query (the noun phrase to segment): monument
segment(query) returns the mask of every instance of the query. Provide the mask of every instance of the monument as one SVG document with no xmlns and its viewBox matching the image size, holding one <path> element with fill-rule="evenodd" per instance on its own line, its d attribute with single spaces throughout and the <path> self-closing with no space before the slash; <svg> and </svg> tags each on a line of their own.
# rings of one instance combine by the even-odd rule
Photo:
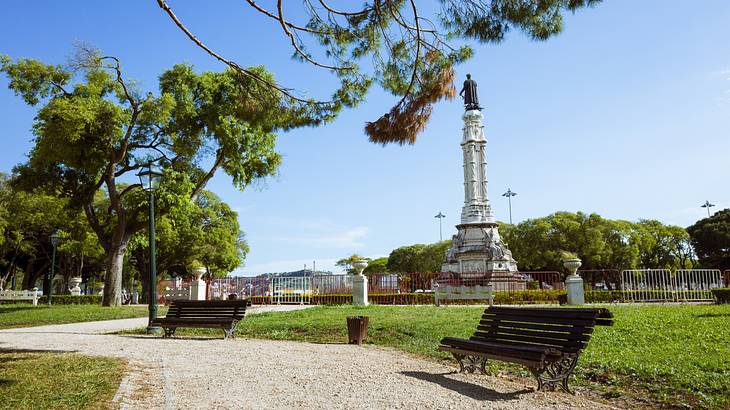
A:
<svg viewBox="0 0 730 410">
<path fill-rule="evenodd" d="M 461 145 L 463 152 L 464 190 L 464 203 L 461 213 L 461 223 L 456 226 L 457 234 L 452 237 L 452 242 L 442 266 L 442 271 L 458 273 L 465 277 L 481 277 L 488 281 L 495 272 L 513 273 L 517 271 L 517 265 L 510 251 L 502 241 L 498 231 L 498 225 L 488 199 L 487 179 L 486 140 L 483 128 L 483 117 L 478 100 L 476 83 L 468 73 L 460 94 L 464 99 L 465 112 L 463 116 L 464 125 Z"/>
</svg>

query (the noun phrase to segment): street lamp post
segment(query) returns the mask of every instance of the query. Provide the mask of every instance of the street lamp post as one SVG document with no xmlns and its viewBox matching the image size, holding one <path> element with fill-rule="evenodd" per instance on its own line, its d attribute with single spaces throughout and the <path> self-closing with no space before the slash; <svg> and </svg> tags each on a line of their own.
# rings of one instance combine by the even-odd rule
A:
<svg viewBox="0 0 730 410">
<path fill-rule="evenodd" d="M 501 195 L 508 198 L 509 208 L 509 216 L 510 224 L 512 224 L 512 216 L 511 199 L 512 197 L 518 195 L 514 192 L 510 190 L 512 189 L 508 188 L 507 192 Z"/>
<path fill-rule="evenodd" d="M 148 334 L 160 333 L 160 326 L 152 326 L 152 322 L 157 318 L 157 293 L 156 262 L 154 208 L 154 193 L 158 188 L 163 174 L 160 170 L 153 166 L 153 162 L 148 162 L 138 174 L 143 189 L 149 193 L 149 244 L 150 260 L 149 283 L 149 298 L 148 302 L 149 310 L 149 320 L 147 330 Z"/>
<path fill-rule="evenodd" d="M 442 219 L 446 217 L 442 212 L 440 212 L 434 217 L 439 219 L 439 229 L 440 241 L 443 241 L 442 234 Z"/>
<path fill-rule="evenodd" d="M 60 241 L 60 236 L 57 230 L 50 237 L 50 241 L 52 245 L 52 261 L 50 273 L 50 279 L 47 275 L 46 282 L 44 285 L 44 292 L 47 296 L 47 304 L 50 306 L 52 303 L 52 282 L 55 275 L 55 268 L 56 248 Z"/>
<path fill-rule="evenodd" d="M 702 205 L 700 206 L 707 209 L 708 217 L 708 219 L 711 215 L 710 214 L 710 208 L 715 206 L 715 204 L 711 204 L 707 199 L 706 202 Z"/>
</svg>

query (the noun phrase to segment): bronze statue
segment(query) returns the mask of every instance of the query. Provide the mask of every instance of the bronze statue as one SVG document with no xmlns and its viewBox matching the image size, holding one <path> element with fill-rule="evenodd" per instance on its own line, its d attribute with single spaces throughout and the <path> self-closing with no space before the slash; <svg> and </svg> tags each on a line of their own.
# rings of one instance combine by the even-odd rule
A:
<svg viewBox="0 0 730 410">
<path fill-rule="evenodd" d="M 477 93 L 477 83 L 471 79 L 471 75 L 467 73 L 466 77 L 468 78 L 464 82 L 463 87 L 459 94 L 461 96 L 464 98 L 464 104 L 466 110 L 480 110 L 481 108 L 479 105 Z"/>
</svg>

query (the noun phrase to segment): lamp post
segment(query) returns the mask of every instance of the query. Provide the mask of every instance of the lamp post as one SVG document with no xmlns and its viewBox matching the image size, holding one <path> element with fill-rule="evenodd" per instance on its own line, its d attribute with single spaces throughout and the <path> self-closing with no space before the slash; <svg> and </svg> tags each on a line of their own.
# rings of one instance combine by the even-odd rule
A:
<svg viewBox="0 0 730 410">
<path fill-rule="evenodd" d="M 710 215 L 710 208 L 715 206 L 715 204 L 711 204 L 707 199 L 706 202 L 702 205 L 700 206 L 707 209 L 708 217 L 709 219 Z"/>
<path fill-rule="evenodd" d="M 443 241 L 442 236 L 442 219 L 446 217 L 447 216 L 440 212 L 434 217 L 439 219 L 439 229 L 440 241 Z"/>
<path fill-rule="evenodd" d="M 47 296 L 47 304 L 50 306 L 52 303 L 52 282 L 55 275 L 55 268 L 56 248 L 60 241 L 60 235 L 57 231 L 50 235 L 50 241 L 52 245 L 52 261 L 50 273 L 50 277 L 46 276 L 46 280 L 44 284 L 44 292 Z"/>
<path fill-rule="evenodd" d="M 138 175 L 143 189 L 149 193 L 149 244 L 150 260 L 149 283 L 149 298 L 148 302 L 149 308 L 149 320 L 147 330 L 148 335 L 160 332 L 159 326 L 153 326 L 152 323 L 157 317 L 157 293 L 156 262 L 154 208 L 154 193 L 158 188 L 163 175 L 162 171 L 155 167 L 152 162 L 148 162 L 137 175 Z"/>
<path fill-rule="evenodd" d="M 511 199 L 512 197 L 518 195 L 514 192 L 510 190 L 512 189 L 508 188 L 507 192 L 501 195 L 508 198 L 509 206 L 509 214 L 510 226 L 512 223 L 512 216 Z"/>
</svg>

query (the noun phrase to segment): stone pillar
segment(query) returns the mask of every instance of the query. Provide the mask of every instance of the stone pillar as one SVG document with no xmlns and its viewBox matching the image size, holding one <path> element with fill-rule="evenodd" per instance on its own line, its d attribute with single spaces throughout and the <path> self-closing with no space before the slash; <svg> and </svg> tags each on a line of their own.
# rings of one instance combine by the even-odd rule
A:
<svg viewBox="0 0 730 410">
<path fill-rule="evenodd" d="M 565 280 L 568 305 L 584 305 L 584 293 L 583 280 L 577 273 L 577 269 L 582 265 L 581 260 L 577 258 L 569 259 L 564 261 L 564 267 L 568 270 L 569 274 Z"/>
<path fill-rule="evenodd" d="M 357 271 L 353 276 L 353 300 L 352 305 L 365 306 L 369 305 L 368 300 L 368 279 L 361 273 L 369 263 L 363 260 L 353 262 L 352 266 Z"/>
</svg>

